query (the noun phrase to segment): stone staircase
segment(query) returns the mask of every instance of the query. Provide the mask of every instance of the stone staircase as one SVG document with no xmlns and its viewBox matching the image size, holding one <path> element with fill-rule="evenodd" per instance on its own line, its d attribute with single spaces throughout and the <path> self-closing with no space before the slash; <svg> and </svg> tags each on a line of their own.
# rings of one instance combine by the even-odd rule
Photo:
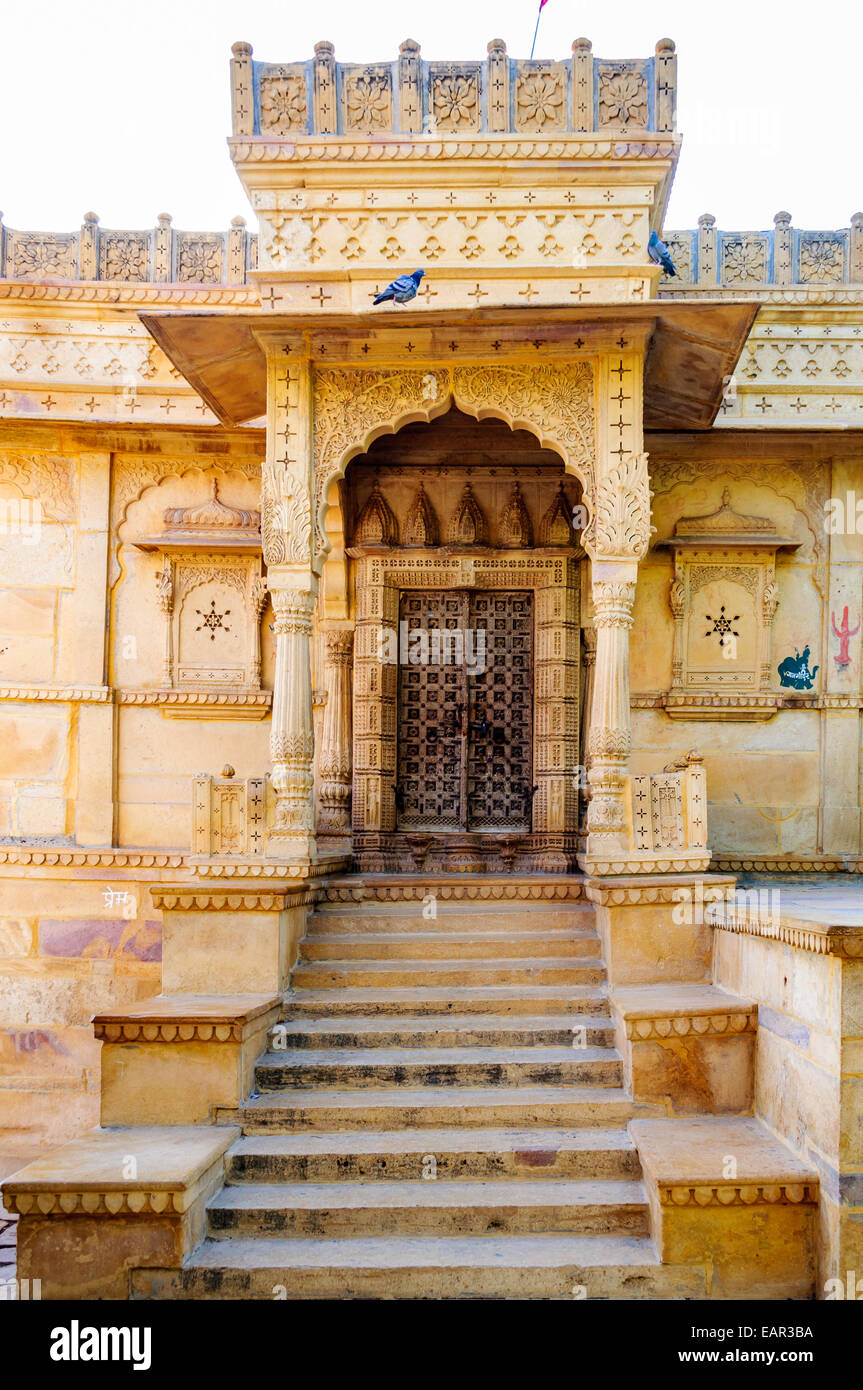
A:
<svg viewBox="0 0 863 1390">
<path fill-rule="evenodd" d="M 625 1092 L 606 999 L 605 970 L 588 905 L 439 903 L 435 919 L 426 921 L 419 902 L 326 905 L 310 919 L 285 1012 L 256 1068 L 256 1095 L 220 1119 L 241 1124 L 243 1134 L 228 1153 L 226 1185 L 208 1202 L 206 1236 L 172 1282 L 171 1296 L 194 1298 L 497 1297 L 536 1298 L 704 1298 L 703 1273 L 662 1265 L 648 1233 L 648 1206 L 635 1147 L 626 1130 L 636 1108 Z M 134 1297 L 166 1296 L 158 1271 L 135 1271 Z"/>
</svg>

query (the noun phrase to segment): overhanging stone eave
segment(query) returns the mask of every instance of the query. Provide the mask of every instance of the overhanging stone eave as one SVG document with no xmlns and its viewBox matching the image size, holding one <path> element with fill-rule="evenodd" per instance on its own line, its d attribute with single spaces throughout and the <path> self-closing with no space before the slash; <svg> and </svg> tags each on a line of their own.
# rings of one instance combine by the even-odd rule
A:
<svg viewBox="0 0 863 1390">
<path fill-rule="evenodd" d="M 644 428 L 701 431 L 710 428 L 760 305 L 756 302 L 727 300 L 689 302 L 654 300 L 641 303 L 524 306 L 368 311 L 354 314 L 334 312 L 212 311 L 141 313 L 139 318 L 172 363 L 226 426 L 238 426 L 266 412 L 266 361 L 258 336 L 282 333 L 307 336 L 313 360 L 315 340 L 332 336 L 350 340 L 368 334 L 380 342 L 388 335 L 408 328 L 416 332 L 469 330 L 475 343 L 467 350 L 470 361 L 484 355 L 476 345 L 477 331 L 525 328 L 525 345 L 541 334 L 560 343 L 581 326 L 587 334 L 603 325 L 640 327 L 649 337 L 645 367 Z M 394 343 L 394 362 L 404 358 Z M 327 355 L 326 362 L 333 366 L 339 359 Z"/>
</svg>

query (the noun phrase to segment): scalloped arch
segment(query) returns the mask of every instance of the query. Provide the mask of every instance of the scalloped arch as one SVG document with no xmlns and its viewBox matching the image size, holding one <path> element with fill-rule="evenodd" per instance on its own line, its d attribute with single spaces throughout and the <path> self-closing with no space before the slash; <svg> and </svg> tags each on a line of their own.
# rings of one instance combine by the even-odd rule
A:
<svg viewBox="0 0 863 1390">
<path fill-rule="evenodd" d="M 367 451 L 375 439 L 415 423 L 429 423 L 454 407 L 477 420 L 499 419 L 513 430 L 526 430 L 544 447 L 560 455 L 566 471 L 580 479 L 584 502 L 592 519 L 595 470 L 594 368 L 589 361 L 531 364 L 510 364 L 381 371 L 354 369 L 322 369 L 315 372 L 314 509 L 314 568 L 319 574 L 330 547 L 326 526 L 326 512 L 333 503 L 332 485 L 345 476 L 349 462 Z"/>
</svg>

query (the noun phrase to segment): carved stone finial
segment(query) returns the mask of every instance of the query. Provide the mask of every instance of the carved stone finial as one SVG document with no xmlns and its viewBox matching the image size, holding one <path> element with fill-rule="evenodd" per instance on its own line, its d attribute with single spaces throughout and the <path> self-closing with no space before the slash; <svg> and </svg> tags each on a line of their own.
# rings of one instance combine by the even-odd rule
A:
<svg viewBox="0 0 863 1390">
<path fill-rule="evenodd" d="M 237 228 L 246 228 L 246 218 L 238 215 L 231 219 L 231 226 Z"/>
<path fill-rule="evenodd" d="M 408 38 L 399 47 L 400 54 L 409 54 L 414 55 L 420 53 L 420 44 L 414 40 Z"/>
<path fill-rule="evenodd" d="M 488 541 L 488 529 L 485 517 L 474 495 L 471 484 L 467 483 L 456 508 L 450 520 L 447 531 L 447 539 L 449 543 L 459 545 L 485 545 Z"/>
<path fill-rule="evenodd" d="M 90 211 L 85 213 L 83 216 L 83 220 L 84 224 L 97 225 L 99 222 L 99 216 L 94 212 Z"/>
<path fill-rule="evenodd" d="M 439 541 L 439 531 L 437 517 L 421 483 L 405 519 L 403 531 L 403 546 L 408 547 L 435 547 Z"/>
<path fill-rule="evenodd" d="M 232 53 L 235 58 L 248 58 L 252 56 L 253 51 L 252 47 L 249 43 L 242 41 L 237 41 L 232 46 Z"/>
<path fill-rule="evenodd" d="M 561 480 L 554 500 L 542 517 L 539 528 L 538 541 L 541 546 L 564 546 L 573 543 L 574 538 L 570 507 Z"/>
<path fill-rule="evenodd" d="M 506 44 L 504 40 L 497 38 L 490 41 L 487 46 L 487 52 L 490 54 L 506 54 Z"/>
<path fill-rule="evenodd" d="M 160 213 L 157 218 L 158 227 L 165 229 L 170 228 L 172 224 L 172 215 L 167 213 Z"/>
<path fill-rule="evenodd" d="M 851 226 L 856 228 L 863 227 L 863 212 L 857 212 L 852 215 L 850 220 Z M 0 220 L 2 220 L 2 214 L 0 214 Z"/>
<path fill-rule="evenodd" d="M 714 215 L 709 213 L 704 213 L 698 217 L 698 226 L 701 228 L 711 228 L 715 226 L 716 219 Z"/>
<path fill-rule="evenodd" d="M 233 766 L 227 763 L 226 763 L 222 769 L 221 776 L 226 779 L 234 778 L 235 774 L 235 770 Z"/>
<path fill-rule="evenodd" d="M 575 39 L 572 44 L 572 53 L 588 53 L 592 51 L 592 44 L 590 40 L 584 37 L 580 37 Z"/>
<path fill-rule="evenodd" d="M 395 515 L 381 492 L 379 483 L 375 481 L 372 491 L 357 519 L 354 540 L 359 546 L 377 546 L 392 547 L 398 544 L 398 525 Z"/>
<path fill-rule="evenodd" d="M 676 50 L 674 41 L 666 37 L 658 40 L 655 47 L 655 51 L 657 55 L 664 54 L 673 54 Z"/>
<path fill-rule="evenodd" d="M 533 545 L 533 531 L 531 521 L 521 494 L 519 483 L 516 479 L 511 493 L 503 509 L 500 520 L 498 542 L 503 548 L 527 548 Z"/>
<path fill-rule="evenodd" d="M 314 45 L 314 52 L 317 57 L 332 57 L 335 51 L 333 43 L 329 41 L 320 41 Z"/>
</svg>

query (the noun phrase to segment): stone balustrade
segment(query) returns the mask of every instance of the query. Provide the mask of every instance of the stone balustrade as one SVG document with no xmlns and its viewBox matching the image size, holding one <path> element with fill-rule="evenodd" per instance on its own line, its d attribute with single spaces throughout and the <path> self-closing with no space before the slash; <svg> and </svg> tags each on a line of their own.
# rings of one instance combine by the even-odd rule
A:
<svg viewBox="0 0 863 1390">
<path fill-rule="evenodd" d="M 48 233 L 4 227 L 0 215 L 0 279 L 23 281 L 100 281 L 130 283 L 208 285 L 242 285 L 257 264 L 257 236 L 248 232 L 244 218 L 236 216 L 227 232 L 180 231 L 173 227 L 171 215 L 161 214 L 154 229 L 143 230 L 101 228 L 96 213 L 85 213 L 79 232 Z"/>
<path fill-rule="evenodd" d="M 418 43 L 406 39 L 394 60 L 371 64 L 337 63 L 331 42 L 316 43 L 313 58 L 297 62 L 273 63 L 253 61 L 251 45 L 235 43 L 231 65 L 233 136 L 290 139 L 306 136 L 366 137 L 371 136 L 521 134 L 553 136 L 576 132 L 674 132 L 676 108 L 676 54 L 672 40 L 660 39 L 653 57 L 635 60 L 607 60 L 594 58 L 589 40 L 580 37 L 573 42 L 571 58 L 557 61 L 510 59 L 502 39 L 491 40 L 485 61 L 423 61 Z"/>
<path fill-rule="evenodd" d="M 727 231 L 717 228 L 713 214 L 703 214 L 698 220 L 698 228 L 663 233 L 675 267 L 676 277 L 662 276 L 660 294 L 675 291 L 731 291 L 737 294 L 784 286 L 801 286 L 813 291 L 846 284 L 859 285 L 863 280 L 863 212 L 853 214 L 849 227 L 836 230 L 808 230 L 792 227 L 790 214 L 782 210 L 775 215 L 773 229 L 760 231 Z"/>
</svg>

